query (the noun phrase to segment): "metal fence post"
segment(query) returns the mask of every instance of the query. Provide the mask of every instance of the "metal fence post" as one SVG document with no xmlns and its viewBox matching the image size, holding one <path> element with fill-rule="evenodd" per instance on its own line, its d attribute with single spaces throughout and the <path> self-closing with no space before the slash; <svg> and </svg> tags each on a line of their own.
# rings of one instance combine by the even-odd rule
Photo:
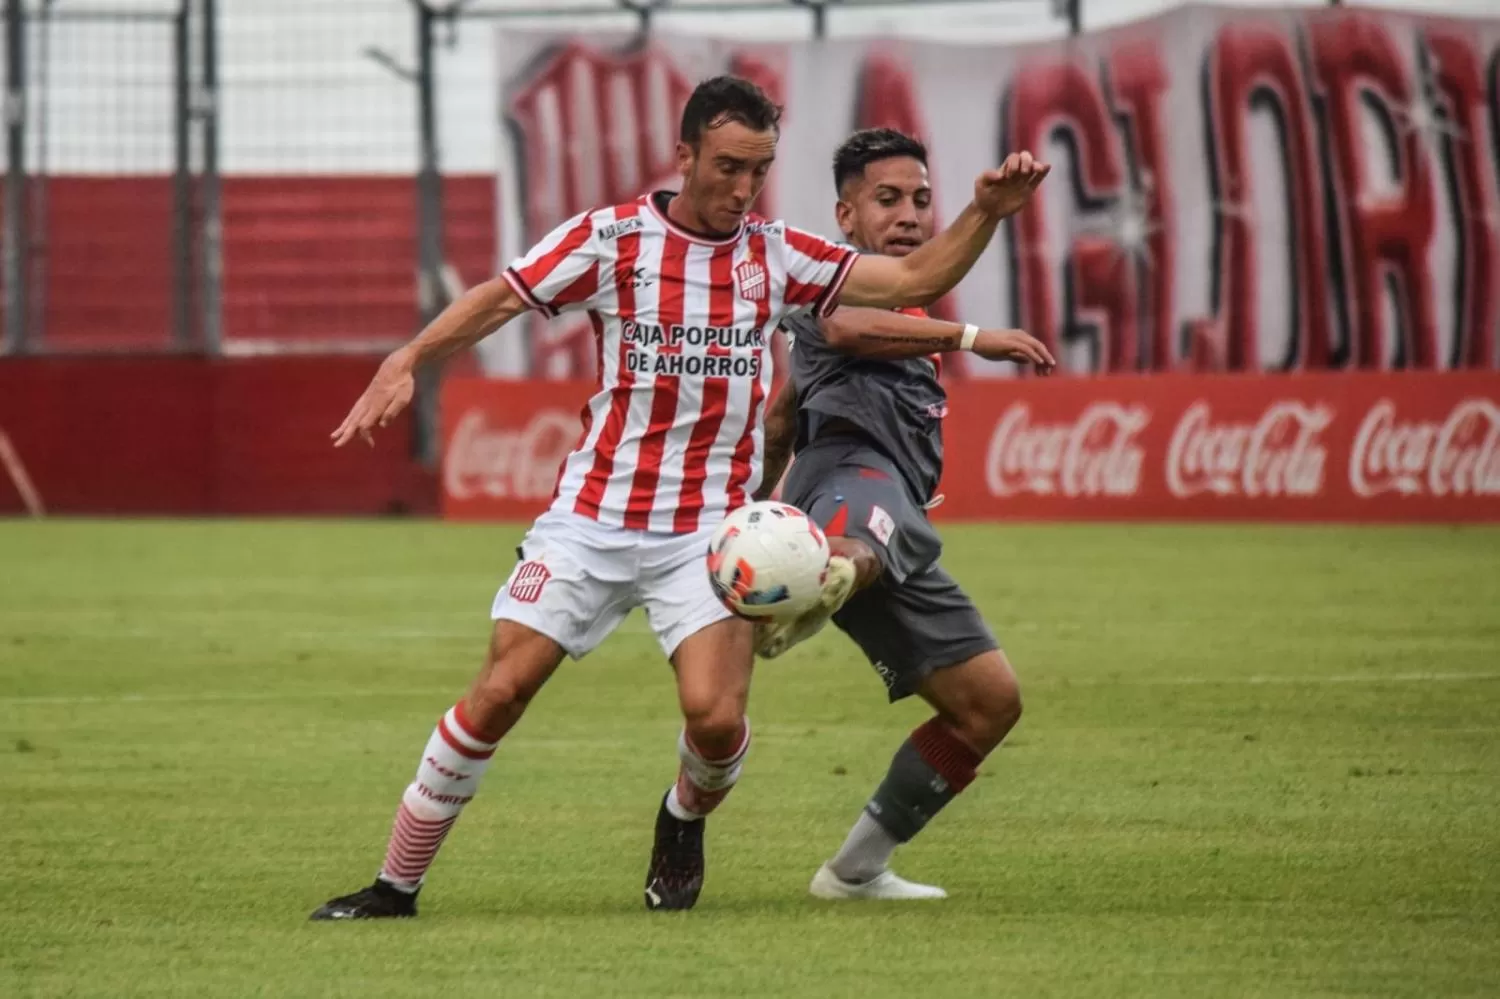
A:
<svg viewBox="0 0 1500 999">
<path fill-rule="evenodd" d="M 649 36 L 651 32 L 653 15 L 657 7 L 665 5 L 666 0 L 615 0 L 623 10 L 636 14 L 638 24 L 637 31 L 641 39 Z"/>
<path fill-rule="evenodd" d="M 192 249 L 193 198 L 190 153 L 191 91 L 191 48 L 189 30 L 190 0 L 181 0 L 173 25 L 174 44 L 174 178 L 173 237 L 174 243 L 173 286 L 173 341 L 177 350 L 189 350 L 193 345 L 192 289 L 194 272 Z"/>
<path fill-rule="evenodd" d="M 437 134 L 434 26 L 439 14 L 424 0 L 413 0 L 416 14 L 417 65 L 414 82 L 417 93 L 418 117 L 419 165 L 416 183 L 418 240 L 418 300 L 422 323 L 430 322 L 444 307 L 446 296 L 443 289 L 444 245 L 443 190 Z M 414 413 L 415 431 L 413 443 L 414 456 L 425 465 L 435 466 L 438 453 L 438 403 L 440 373 L 435 365 L 417 373 Z"/>
<path fill-rule="evenodd" d="M 789 0 L 793 6 L 799 6 L 808 10 L 812 19 L 812 39 L 819 41 L 826 40 L 827 31 L 827 5 L 832 0 Z"/>
<path fill-rule="evenodd" d="M 28 289 L 25 139 L 26 79 L 24 14 L 22 0 L 5 0 L 5 40 L 7 56 L 7 73 L 4 101 L 8 170 L 5 177 L 3 254 L 5 297 L 5 316 L 4 345 L 7 352 L 22 353 L 27 349 Z"/>
<path fill-rule="evenodd" d="M 202 0 L 202 82 L 195 109 L 202 123 L 203 158 L 201 189 L 201 295 L 203 346 L 208 353 L 217 354 L 223 351 L 222 308 L 222 219 L 219 170 L 217 0 Z"/>
</svg>

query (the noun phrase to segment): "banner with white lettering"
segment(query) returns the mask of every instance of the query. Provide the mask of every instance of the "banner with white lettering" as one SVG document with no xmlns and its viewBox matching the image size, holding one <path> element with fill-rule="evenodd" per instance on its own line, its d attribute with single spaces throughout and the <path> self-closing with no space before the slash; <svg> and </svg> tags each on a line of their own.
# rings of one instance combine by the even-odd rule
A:
<svg viewBox="0 0 1500 999">
<path fill-rule="evenodd" d="M 593 389 L 592 383 L 547 383 L 536 381 L 510 381 L 479 377 L 450 377 L 443 379 L 440 404 L 442 442 L 441 511 L 448 519 L 530 520 L 542 512 L 550 501 L 563 463 L 579 437 L 582 410 Z"/>
<path fill-rule="evenodd" d="M 946 467 L 936 519 L 1210 519 L 1276 521 L 1500 521 L 1500 373 L 1354 373 L 1296 375 L 1164 375 L 1153 377 L 1018 379 L 1003 388 L 973 382 L 952 386 L 946 432 Z M 583 382 L 549 384 L 460 377 L 444 385 L 443 510 L 449 518 L 529 519 L 550 503 L 560 463 L 579 432 L 579 409 L 594 387 Z"/>
<path fill-rule="evenodd" d="M 967 280 L 933 311 L 984 325 L 1021 326 L 1046 340 L 1070 373 L 1496 369 L 1500 304 L 1500 19 L 1452 20 L 1351 8 L 1287 11 L 1192 7 L 1065 43 L 1002 47 L 856 41 L 755 45 L 659 36 L 643 47 L 623 37 L 496 33 L 502 97 L 501 260 L 508 260 L 567 216 L 677 183 L 674 155 L 679 109 L 695 81 L 721 71 L 750 76 L 787 107 L 779 157 L 759 207 L 763 214 L 835 236 L 830 158 L 840 140 L 857 127 L 889 125 L 927 141 L 940 219 L 950 219 L 970 197 L 974 176 L 1014 149 L 1030 148 L 1056 165 L 1037 202 L 1006 226 Z M 589 323 L 565 317 L 485 346 L 490 373 L 553 379 L 590 377 L 596 360 Z M 1014 369 L 966 358 L 954 375 L 1005 376 Z"/>
<path fill-rule="evenodd" d="M 950 404 L 942 515 L 957 519 L 1212 519 L 1280 521 L 1500 521 L 1500 374 L 1433 372 L 1279 375 L 1171 375 L 1110 379 L 1020 380 L 999 393 L 978 385 L 956 386 Z"/>
</svg>

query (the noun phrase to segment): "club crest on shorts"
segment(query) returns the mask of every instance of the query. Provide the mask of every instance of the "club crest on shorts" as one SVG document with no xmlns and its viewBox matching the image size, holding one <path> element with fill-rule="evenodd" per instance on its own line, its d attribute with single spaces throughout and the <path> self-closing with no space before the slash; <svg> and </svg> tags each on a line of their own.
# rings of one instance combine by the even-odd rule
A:
<svg viewBox="0 0 1500 999">
<path fill-rule="evenodd" d="M 513 576 L 509 589 L 510 598 L 522 603 L 535 603 L 539 598 L 545 585 L 551 578 L 551 573 L 541 561 L 529 561 L 520 565 Z"/>
<path fill-rule="evenodd" d="M 744 260 L 734 268 L 734 272 L 739 296 L 746 301 L 757 302 L 766 300 L 768 292 L 768 279 L 766 266 L 752 257 Z"/>
<path fill-rule="evenodd" d="M 867 526 L 873 536 L 883 545 L 888 545 L 896 529 L 895 521 L 889 513 L 876 504 L 872 508 Z"/>
</svg>

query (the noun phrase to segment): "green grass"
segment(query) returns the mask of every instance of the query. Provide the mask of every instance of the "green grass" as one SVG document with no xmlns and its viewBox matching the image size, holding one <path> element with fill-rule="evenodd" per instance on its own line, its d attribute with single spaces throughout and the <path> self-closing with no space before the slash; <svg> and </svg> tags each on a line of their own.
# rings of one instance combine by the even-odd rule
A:
<svg viewBox="0 0 1500 999">
<path fill-rule="evenodd" d="M 919 704 L 885 705 L 881 686 L 845 638 L 831 633 L 759 670 L 751 708 L 757 736 L 745 780 L 711 824 L 708 889 L 691 914 L 649 915 L 638 901 L 656 800 L 674 772 L 675 706 L 670 675 L 638 615 L 590 659 L 566 666 L 504 747 L 434 868 L 420 920 L 394 925 L 312 925 L 305 915 L 328 896 L 365 884 L 377 867 L 394 806 L 433 722 L 479 666 L 491 593 L 510 566 L 517 529 L 416 523 L 0 523 L 0 996 L 1103 996 L 1497 996 L 1500 980 L 1500 532 L 1489 530 L 1047 527 L 949 529 L 947 563 L 990 616 L 1023 680 L 1027 716 L 972 789 L 897 857 L 902 873 L 949 887 L 950 901 L 919 906 L 832 906 L 806 897 L 806 881 L 840 840 L 904 733 L 924 715 Z"/>
</svg>

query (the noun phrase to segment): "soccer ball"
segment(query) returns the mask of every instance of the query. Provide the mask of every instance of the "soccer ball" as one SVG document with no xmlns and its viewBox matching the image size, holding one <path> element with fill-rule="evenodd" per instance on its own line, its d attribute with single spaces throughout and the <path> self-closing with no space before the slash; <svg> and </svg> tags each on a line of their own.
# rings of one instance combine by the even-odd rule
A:
<svg viewBox="0 0 1500 999">
<path fill-rule="evenodd" d="M 711 585 L 726 607 L 743 618 L 793 617 L 809 609 L 819 600 L 831 552 L 826 538 L 818 526 L 798 508 L 776 501 L 761 501 L 742 506 L 727 517 L 711 537 L 707 561 Z"/>
</svg>

